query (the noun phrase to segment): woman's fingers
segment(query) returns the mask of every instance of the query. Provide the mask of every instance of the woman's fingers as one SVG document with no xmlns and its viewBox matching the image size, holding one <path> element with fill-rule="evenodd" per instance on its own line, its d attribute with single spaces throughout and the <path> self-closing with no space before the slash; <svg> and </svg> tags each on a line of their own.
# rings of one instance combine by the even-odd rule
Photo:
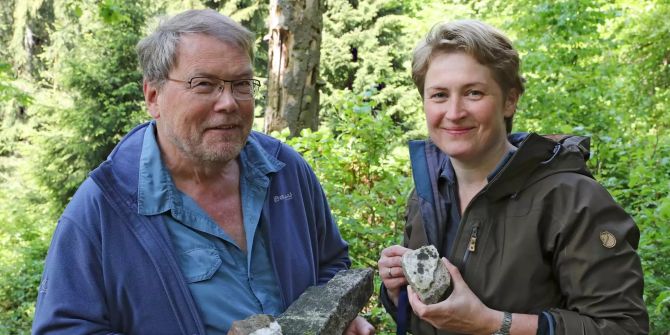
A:
<svg viewBox="0 0 670 335">
<path fill-rule="evenodd" d="M 446 267 L 451 277 L 451 281 L 454 288 L 454 289 L 462 283 L 464 282 L 464 281 L 460 272 L 458 268 L 450 262 L 447 258 L 443 257 L 442 260 Z"/>
<path fill-rule="evenodd" d="M 381 255 L 384 256 L 390 257 L 397 256 L 401 256 L 410 249 L 403 247 L 399 245 L 392 245 L 382 250 Z"/>
<path fill-rule="evenodd" d="M 408 249 L 398 245 L 394 245 L 384 249 L 381 253 L 380 259 L 378 261 L 378 268 L 381 279 L 384 281 L 385 285 L 387 284 L 387 280 L 392 280 L 398 278 L 403 278 L 404 281 L 404 276 L 401 265 L 402 261 L 402 255 L 410 249 Z"/>
</svg>

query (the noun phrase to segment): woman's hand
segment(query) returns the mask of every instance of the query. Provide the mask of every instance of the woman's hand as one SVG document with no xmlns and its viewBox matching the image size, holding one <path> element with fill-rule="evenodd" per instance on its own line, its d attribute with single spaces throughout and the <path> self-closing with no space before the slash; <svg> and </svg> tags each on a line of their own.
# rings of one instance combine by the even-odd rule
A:
<svg viewBox="0 0 670 335">
<path fill-rule="evenodd" d="M 423 303 L 415 292 L 408 286 L 408 292 L 409 300 L 414 312 L 418 317 L 439 329 L 452 331 L 460 333 L 477 334 L 491 334 L 498 330 L 501 324 L 503 317 L 503 313 L 489 308 L 483 304 L 479 298 L 473 293 L 463 279 L 458 269 L 443 257 L 443 260 L 451 276 L 453 290 L 450 296 L 444 301 L 431 305 L 427 305 Z"/>
<path fill-rule="evenodd" d="M 375 328 L 364 318 L 358 315 L 349 325 L 344 334 L 347 335 L 375 335 Z"/>
<path fill-rule="evenodd" d="M 408 284 L 403 272 L 401 264 L 403 254 L 411 249 L 409 249 L 398 245 L 394 245 L 384 249 L 381 254 L 378 264 L 379 273 L 383 283 L 387 290 L 388 296 L 397 307 L 400 288 Z"/>
</svg>

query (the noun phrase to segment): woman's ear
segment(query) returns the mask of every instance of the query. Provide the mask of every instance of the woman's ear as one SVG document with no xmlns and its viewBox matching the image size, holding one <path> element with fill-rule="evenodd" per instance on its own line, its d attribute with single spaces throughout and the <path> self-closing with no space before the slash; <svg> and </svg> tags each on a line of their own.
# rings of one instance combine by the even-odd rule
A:
<svg viewBox="0 0 670 335">
<path fill-rule="evenodd" d="M 505 99 L 504 106 L 504 116 L 508 118 L 513 116 L 515 114 L 517 106 L 518 101 L 520 97 L 518 90 L 513 88 L 514 89 L 510 89 Z"/>
</svg>

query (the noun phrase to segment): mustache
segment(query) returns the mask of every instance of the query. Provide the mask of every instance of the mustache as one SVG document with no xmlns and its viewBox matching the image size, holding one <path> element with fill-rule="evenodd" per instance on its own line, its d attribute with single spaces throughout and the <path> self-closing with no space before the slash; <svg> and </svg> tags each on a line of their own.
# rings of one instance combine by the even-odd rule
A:
<svg viewBox="0 0 670 335">
<path fill-rule="evenodd" d="M 243 121 L 239 118 L 228 118 L 228 119 L 213 121 L 209 121 L 205 124 L 200 127 L 201 130 L 214 129 L 221 128 L 221 129 L 238 127 L 242 127 L 243 125 Z"/>
</svg>

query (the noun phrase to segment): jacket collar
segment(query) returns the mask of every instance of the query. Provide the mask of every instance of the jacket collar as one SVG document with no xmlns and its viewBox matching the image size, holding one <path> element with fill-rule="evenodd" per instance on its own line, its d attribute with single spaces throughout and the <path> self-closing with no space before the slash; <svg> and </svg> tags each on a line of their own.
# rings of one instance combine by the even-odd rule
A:
<svg viewBox="0 0 670 335">
<path fill-rule="evenodd" d="M 456 177 L 454 169 L 451 161 L 446 154 L 442 153 L 442 154 L 438 161 L 440 166 L 440 170 L 439 179 L 446 180 L 449 184 L 454 185 L 456 182 Z M 487 180 L 490 182 L 502 169 L 513 156 L 517 149 L 515 148 L 509 150 L 503 157 L 491 173 L 487 176 Z M 441 153 L 442 152 L 433 145 L 434 148 Z"/>
<path fill-rule="evenodd" d="M 489 197 L 493 199 L 499 199 L 503 197 L 514 196 L 533 183 L 549 175 L 561 172 L 574 172 L 591 176 L 585 166 L 585 159 L 588 155 L 588 148 L 583 147 L 585 137 L 565 137 L 561 139 L 561 143 L 534 133 L 515 133 L 508 136 L 511 143 L 518 148 L 512 155 L 505 157 L 489 177 L 489 182 L 484 189 Z M 417 195 L 433 204 L 433 193 L 430 188 L 436 183 L 429 178 L 431 167 L 443 167 L 439 175 L 451 182 L 455 181 L 455 176 L 449 162 L 448 156 L 440 151 L 430 140 L 410 142 L 410 154 Z"/>
<path fill-rule="evenodd" d="M 529 133 L 518 146 L 517 152 L 499 174 L 486 186 L 487 196 L 494 200 L 506 197 L 515 197 L 526 188 L 540 180 L 552 175 L 565 172 L 582 174 L 588 177 L 593 178 L 586 166 L 586 159 L 588 159 L 588 138 L 579 136 L 562 136 L 558 143 L 553 136 L 541 136 L 534 133 Z"/>
<path fill-rule="evenodd" d="M 560 153 L 561 145 L 549 139 L 533 133 L 511 139 L 513 144 L 519 148 L 504 166 L 500 167 L 499 173 L 493 177 L 485 187 L 483 191 L 487 191 L 487 196 L 495 200 L 505 197 L 517 195 L 524 187 L 537 181 L 539 176 L 536 172 L 554 159 Z M 543 177 L 547 175 L 542 174 Z"/>
</svg>

